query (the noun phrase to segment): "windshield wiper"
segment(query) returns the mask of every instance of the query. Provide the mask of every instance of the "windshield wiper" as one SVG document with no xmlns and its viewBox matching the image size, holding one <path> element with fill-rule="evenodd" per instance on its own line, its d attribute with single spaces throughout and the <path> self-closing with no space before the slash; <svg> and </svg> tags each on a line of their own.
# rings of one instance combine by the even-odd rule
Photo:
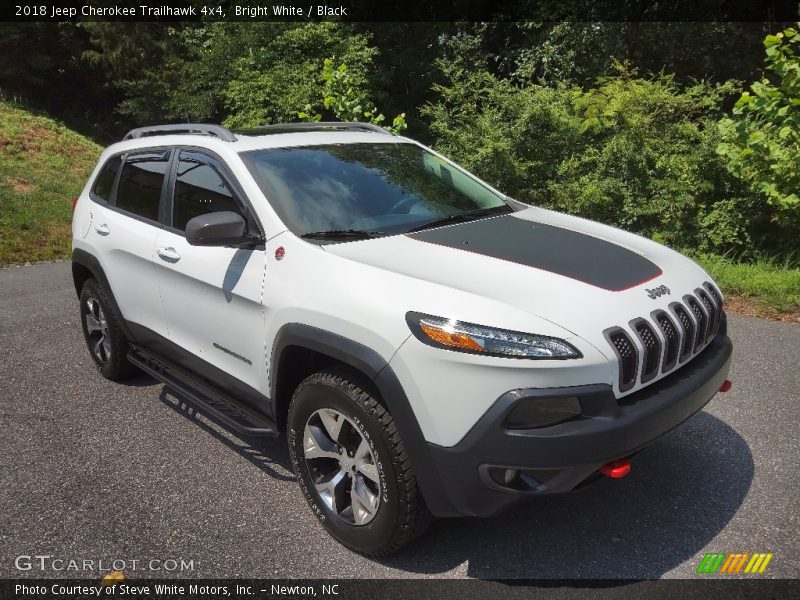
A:
<svg viewBox="0 0 800 600">
<path fill-rule="evenodd" d="M 494 214 L 499 214 L 513 212 L 512 208 L 506 205 L 503 205 L 494 207 L 474 210 L 446 216 L 409 229 L 406 233 L 414 232 L 436 227 L 452 224 L 465 222 L 477 219 L 486 216 Z"/>
<path fill-rule="evenodd" d="M 355 229 L 340 229 L 338 230 L 331 230 L 311 232 L 303 234 L 299 237 L 306 239 L 318 239 L 322 240 L 335 239 L 367 239 L 384 235 L 384 233 L 379 231 L 371 231 Z"/>
</svg>

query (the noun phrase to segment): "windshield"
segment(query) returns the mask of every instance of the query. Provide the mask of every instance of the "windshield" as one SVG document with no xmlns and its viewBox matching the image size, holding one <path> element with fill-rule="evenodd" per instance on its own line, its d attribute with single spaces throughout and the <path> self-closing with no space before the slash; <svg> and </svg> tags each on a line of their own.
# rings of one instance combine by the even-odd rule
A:
<svg viewBox="0 0 800 600">
<path fill-rule="evenodd" d="M 249 151 L 240 155 L 263 192 L 289 228 L 297 235 L 325 232 L 401 233 L 463 213 L 486 213 L 510 209 L 501 196 L 425 149 L 411 143 L 361 143 L 279 148 Z"/>
</svg>

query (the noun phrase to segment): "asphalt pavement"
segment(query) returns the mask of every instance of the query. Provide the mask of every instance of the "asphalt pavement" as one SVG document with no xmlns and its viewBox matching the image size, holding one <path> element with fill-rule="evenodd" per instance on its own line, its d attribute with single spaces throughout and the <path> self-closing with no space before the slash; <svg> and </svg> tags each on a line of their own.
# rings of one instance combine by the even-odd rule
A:
<svg viewBox="0 0 800 600">
<path fill-rule="evenodd" d="M 729 330 L 735 345 L 732 392 L 719 395 L 699 414 L 635 457 L 632 473 L 622 480 L 604 480 L 580 493 L 536 499 L 516 510 L 493 519 L 438 520 L 424 538 L 393 557 L 374 561 L 344 549 L 324 532 L 306 505 L 290 469 L 284 437 L 264 441 L 241 439 L 201 417 L 192 417 L 163 385 L 143 375 L 123 385 L 105 381 L 96 370 L 84 345 L 69 263 L 51 263 L 0 270 L 0 423 L 0 577 L 96 577 L 91 570 L 66 570 L 70 560 L 137 561 L 137 576 L 179 575 L 193 577 L 240 577 L 609 578 L 710 577 L 694 573 L 705 552 L 771 552 L 775 555 L 762 577 L 796 578 L 800 573 L 800 543 L 798 537 L 800 454 L 800 325 L 729 315 Z M 51 559 L 17 559 L 40 554 Z"/>
</svg>

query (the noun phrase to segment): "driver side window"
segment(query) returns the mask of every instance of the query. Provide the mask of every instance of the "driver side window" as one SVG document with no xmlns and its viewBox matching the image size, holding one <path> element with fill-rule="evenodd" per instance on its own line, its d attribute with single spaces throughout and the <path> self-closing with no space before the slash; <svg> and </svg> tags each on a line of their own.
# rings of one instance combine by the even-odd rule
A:
<svg viewBox="0 0 800 600">
<path fill-rule="evenodd" d="M 197 216 L 209 213 L 224 211 L 232 211 L 246 218 L 231 189 L 214 159 L 198 152 L 190 151 L 181 151 L 179 156 L 174 191 L 172 226 L 179 230 L 184 231 L 189 220 Z"/>
</svg>

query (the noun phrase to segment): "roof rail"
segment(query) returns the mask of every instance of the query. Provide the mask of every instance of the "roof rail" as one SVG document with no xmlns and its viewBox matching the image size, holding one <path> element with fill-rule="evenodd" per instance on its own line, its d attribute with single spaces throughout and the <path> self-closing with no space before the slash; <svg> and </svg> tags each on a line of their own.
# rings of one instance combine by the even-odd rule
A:
<svg viewBox="0 0 800 600">
<path fill-rule="evenodd" d="M 220 125 L 212 124 L 198 124 L 188 123 L 186 124 L 171 124 L 151 126 L 136 128 L 131 130 L 124 136 L 123 140 L 135 139 L 150 136 L 166 134 L 185 134 L 206 135 L 216 137 L 224 141 L 233 142 L 238 138 L 228 129 Z"/>
<path fill-rule="evenodd" d="M 355 131 L 361 131 L 392 135 L 389 131 L 380 126 L 369 123 L 359 122 L 337 122 L 301 122 L 274 124 L 239 130 L 235 130 L 235 133 L 243 135 L 266 135 L 284 133 L 304 132 L 334 130 Z"/>
</svg>

